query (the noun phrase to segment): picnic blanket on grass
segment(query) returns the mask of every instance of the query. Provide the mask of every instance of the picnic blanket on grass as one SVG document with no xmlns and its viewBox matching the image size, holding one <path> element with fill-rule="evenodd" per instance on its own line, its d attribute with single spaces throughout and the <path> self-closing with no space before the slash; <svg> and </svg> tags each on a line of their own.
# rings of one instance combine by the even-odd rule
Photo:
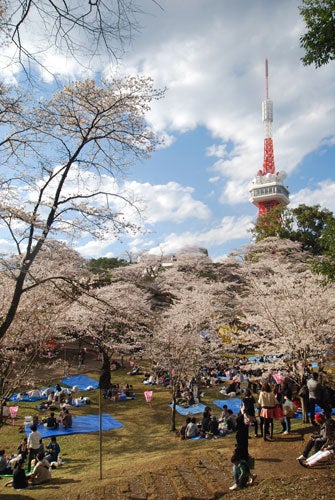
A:
<svg viewBox="0 0 335 500">
<path fill-rule="evenodd" d="M 98 381 L 89 377 L 85 375 L 78 375 L 74 376 L 65 378 L 62 379 L 62 383 L 70 387 L 74 387 L 75 386 L 79 388 L 77 389 L 81 391 L 84 390 L 88 390 L 88 388 L 90 388 L 97 389 L 99 385 Z"/>
<path fill-rule="evenodd" d="M 199 403 L 199 404 L 192 405 L 187 407 L 176 405 L 176 411 L 180 414 L 184 416 L 194 415 L 195 414 L 204 412 L 206 407 L 205 405 Z M 173 407 L 173 403 L 172 403 L 168 406 Z"/>
<path fill-rule="evenodd" d="M 295 411 L 294 418 L 302 419 L 302 411 L 300 407 L 296 412 Z M 316 403 L 315 408 L 315 414 L 322 414 L 322 408 L 318 405 Z M 332 408 L 331 416 L 335 415 L 335 408 Z M 307 412 L 308 416 L 310 416 L 310 412 L 309 411 Z"/>
<path fill-rule="evenodd" d="M 239 413 L 242 404 L 242 400 L 239 398 L 230 398 L 232 399 L 218 400 L 214 400 L 213 403 L 214 404 L 221 409 L 222 409 L 225 404 L 227 405 L 228 409 L 232 410 L 234 414 Z"/>
<path fill-rule="evenodd" d="M 40 396 L 31 396 L 26 393 L 14 393 L 9 400 L 9 401 L 14 402 L 34 402 L 47 399 L 47 396 L 41 394 Z"/>
<path fill-rule="evenodd" d="M 37 430 L 41 433 L 42 438 L 53 436 L 59 436 L 75 434 L 79 434 L 95 432 L 99 432 L 99 414 L 89 415 L 83 416 L 73 417 L 73 421 L 72 428 L 64 428 L 60 425 L 58 429 L 54 430 L 52 429 L 48 429 L 42 424 L 39 425 Z M 115 419 L 109 414 L 102 414 L 102 430 L 105 431 L 125 427 L 122 423 Z M 26 424 L 25 429 L 27 436 L 31 433 L 31 426 Z"/>
</svg>

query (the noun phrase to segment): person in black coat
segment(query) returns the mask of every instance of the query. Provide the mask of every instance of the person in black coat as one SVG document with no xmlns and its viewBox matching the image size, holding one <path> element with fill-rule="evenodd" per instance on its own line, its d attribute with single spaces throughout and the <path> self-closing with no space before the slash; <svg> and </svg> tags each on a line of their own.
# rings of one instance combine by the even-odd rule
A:
<svg viewBox="0 0 335 500">
<path fill-rule="evenodd" d="M 244 415 L 241 413 L 239 413 L 236 420 L 236 443 L 235 452 L 239 455 L 241 459 L 248 461 L 249 456 L 248 449 L 248 425 L 245 424 L 244 419 Z"/>
</svg>

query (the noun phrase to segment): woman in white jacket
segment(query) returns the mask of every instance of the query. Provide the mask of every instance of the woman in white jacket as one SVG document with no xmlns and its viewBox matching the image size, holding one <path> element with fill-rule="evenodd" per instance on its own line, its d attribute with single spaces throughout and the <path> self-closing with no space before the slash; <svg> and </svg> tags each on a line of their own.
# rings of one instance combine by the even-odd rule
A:
<svg viewBox="0 0 335 500">
<path fill-rule="evenodd" d="M 274 393 L 272 392 L 271 387 L 269 383 L 263 383 L 259 396 L 258 403 L 261 408 L 260 414 L 261 422 L 263 423 L 262 428 L 262 432 L 264 441 L 269 440 L 267 436 L 269 434 L 271 441 L 273 438 L 273 425 L 274 411 L 275 407 L 278 403 Z"/>
</svg>

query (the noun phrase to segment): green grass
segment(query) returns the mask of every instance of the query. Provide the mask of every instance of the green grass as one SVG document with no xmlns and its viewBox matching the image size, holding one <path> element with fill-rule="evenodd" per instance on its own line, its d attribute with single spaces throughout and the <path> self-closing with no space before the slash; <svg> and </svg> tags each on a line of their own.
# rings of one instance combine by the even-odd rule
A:
<svg viewBox="0 0 335 500">
<path fill-rule="evenodd" d="M 225 458 L 224 466 L 230 482 L 231 466 L 229 459 L 235 443 L 235 435 L 215 440 L 180 441 L 171 430 L 170 392 L 160 385 L 149 387 L 143 384 L 141 375 L 134 377 L 128 376 L 125 369 L 112 373 L 112 383 L 133 384 L 137 399 L 116 403 L 102 399 L 102 413 L 109 413 L 123 424 L 123 428 L 102 432 L 102 479 L 100 479 L 99 433 L 79 434 L 60 436 L 58 440 L 65 465 L 54 471 L 51 483 L 26 491 L 23 497 L 35 499 L 100 499 L 113 497 L 104 495 L 104 488 L 123 478 L 135 477 L 148 471 L 158 471 L 202 456 L 207 452 L 219 452 Z M 311 431 L 299 420 L 295 419 L 292 423 L 296 436 L 288 441 L 270 443 L 269 456 L 264 458 L 264 445 L 261 440 L 252 440 L 251 445 L 256 457 L 257 472 L 262 479 L 258 486 L 243 493 L 246 499 L 257 498 L 295 499 L 296 482 L 306 470 L 297 466 L 295 457 L 301 453 L 303 436 Z M 19 431 L 19 427 L 23 424 L 24 416 L 37 414 L 36 403 L 21 403 L 19 413 L 19 419 L 15 426 L 6 423 L 0 430 L 0 447 L 5 449 L 7 453 L 14 453 L 23 435 Z M 90 397 L 91 405 L 71 409 L 73 415 L 99 414 L 99 390 L 79 393 Z M 209 405 L 218 417 L 222 411 L 213 405 L 212 400 L 221 398 L 217 388 L 205 389 L 205 395 L 201 402 Z M 4 488 L 5 479 L 0 481 L 0 498 L 23 498 L 12 488 Z M 303 480 L 306 496 L 310 490 L 314 473 L 321 479 L 321 471 L 308 471 L 309 481 Z M 143 392 L 148 389 L 153 390 L 152 410 L 147 406 Z M 176 414 L 176 428 L 180 427 L 186 418 Z M 283 459 L 283 448 L 292 460 Z M 98 372 L 85 373 L 94 378 L 98 378 Z M 329 490 L 328 481 L 324 478 L 325 491 Z M 270 465 L 273 460 L 277 463 L 275 471 Z M 276 432 L 280 431 L 280 423 L 276 421 Z M 228 491 L 225 495 L 230 499 Z M 300 486 L 299 494 L 301 499 L 301 490 Z M 201 418 L 200 414 L 195 417 Z"/>
<path fill-rule="evenodd" d="M 133 384 L 137 399 L 117 403 L 102 399 L 102 412 L 110 414 L 124 424 L 123 428 L 103 432 L 102 443 L 102 482 L 109 482 L 114 478 L 124 477 L 126 473 L 135 473 L 147 469 L 149 465 L 160 466 L 162 461 L 171 460 L 182 452 L 186 455 L 189 453 L 193 454 L 197 449 L 206 447 L 213 448 L 213 442 L 181 442 L 171 430 L 170 392 L 160 385 L 149 387 L 153 392 L 152 410 L 148 406 L 142 393 L 149 388 L 142 383 L 142 376 L 130 377 L 124 369 L 112 373 L 112 381 L 121 385 L 128 383 Z M 73 498 L 73 488 L 78 493 L 93 488 L 97 481 L 101 484 L 100 476 L 99 447 L 99 432 L 95 433 L 60 436 L 58 440 L 65 465 L 53 472 L 53 484 L 58 487 L 53 490 L 52 485 L 46 485 L 34 490 L 29 490 L 29 497 L 34 498 L 44 498 L 47 490 L 49 499 L 60 495 L 66 498 Z M 0 438 L 1 446 L 8 454 L 15 453 L 18 445 L 24 435 L 19 432 L 19 426 L 23 424 L 24 416 L 37 414 L 36 403 L 20 403 L 19 418 L 15 426 L 7 423 L 0 430 Z M 89 396 L 92 404 L 71 409 L 73 415 L 99 414 L 99 390 L 78 394 Z M 219 395 L 217 389 L 208 389 L 202 403 L 209 404 Z M 15 491 L 11 488 L 3 489 L 3 479 L 0 483 L 1 490 L 9 496 L 15 496 Z M 177 414 L 176 421 L 178 429 L 186 418 Z M 86 373 L 87 375 L 97 379 L 97 373 Z M 216 414 L 220 414 L 218 407 Z M 43 414 L 39 413 L 41 419 Z M 45 439 L 45 444 L 49 441 Z"/>
</svg>

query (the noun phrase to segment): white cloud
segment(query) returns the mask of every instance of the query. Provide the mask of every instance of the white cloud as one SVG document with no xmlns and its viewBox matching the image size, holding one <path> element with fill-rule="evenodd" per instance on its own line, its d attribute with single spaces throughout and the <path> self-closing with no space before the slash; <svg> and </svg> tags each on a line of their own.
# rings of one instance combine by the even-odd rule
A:
<svg viewBox="0 0 335 500">
<path fill-rule="evenodd" d="M 250 182 L 263 163 L 263 149 L 264 129 L 261 119 L 261 102 L 265 97 L 264 58 L 269 58 L 269 93 L 274 105 L 273 137 L 276 169 L 293 175 L 310 153 L 335 144 L 334 125 L 335 65 L 330 64 L 317 70 L 302 65 L 300 59 L 303 54 L 298 42 L 304 28 L 298 9 L 301 0 L 262 0 L 225 2 L 221 0 L 161 0 L 162 10 L 153 2 L 139 1 L 146 13 L 140 20 L 143 27 L 135 36 L 132 48 L 123 60 L 122 67 L 103 65 L 103 59 L 95 59 L 89 73 L 99 70 L 99 76 L 117 72 L 145 73 L 152 77 L 156 87 L 167 87 L 167 98 L 153 103 L 148 116 L 149 123 L 165 141 L 164 147 L 167 153 L 177 146 L 175 154 L 187 156 L 189 151 L 178 149 L 178 140 L 182 133 L 196 129 L 202 133 L 200 144 L 204 151 L 199 165 L 211 163 L 207 189 L 197 189 L 196 171 L 185 181 L 187 172 L 177 179 L 171 163 L 171 177 L 156 181 L 160 173 L 158 163 L 154 183 L 148 175 L 147 182 L 134 182 L 117 183 L 113 178 L 103 177 L 105 188 L 119 194 L 127 193 L 143 209 L 143 222 L 132 207 L 115 198 L 115 209 L 123 212 L 126 218 L 149 227 L 153 232 L 159 231 L 158 224 L 169 222 L 175 223 L 170 235 L 165 237 L 158 232 L 154 241 L 139 234 L 129 242 L 130 248 L 139 249 L 143 247 L 160 250 L 159 240 L 171 251 L 186 245 L 216 246 L 247 236 L 246 229 L 250 221 L 249 216 L 225 218 L 219 227 L 213 228 L 217 201 L 226 205 L 225 214 L 234 214 L 235 205 L 248 202 Z M 327 180 L 314 187 L 305 188 L 291 195 L 291 207 L 300 203 L 313 204 L 317 203 L 334 210 L 334 181 Z M 83 78 L 85 71 L 78 62 L 66 58 L 50 46 L 45 60 L 46 66 L 57 74 L 69 79 L 77 75 Z M 196 232 L 184 232 L 184 221 L 199 221 Z M 40 45 L 39 34 L 36 29 L 31 36 L 31 47 Z M 3 76 L 15 79 L 19 67 L 15 67 L 12 74 L 7 69 Z M 79 187 L 93 184 L 97 179 L 89 177 Z M 199 192 L 206 192 L 208 206 L 200 197 Z M 66 193 L 70 193 L 76 183 L 75 176 Z M 199 230 L 200 222 L 214 229 Z M 107 251 L 107 247 L 93 247 L 93 251 Z M 90 252 L 88 244 L 83 246 L 83 252 Z M 48 74 L 43 72 L 42 77 L 48 81 Z M 222 189 L 217 200 L 218 186 Z M 209 193 L 215 183 L 215 190 Z"/>
<path fill-rule="evenodd" d="M 165 253 L 173 253 L 186 246 L 197 246 L 209 248 L 212 246 L 218 246 L 223 245 L 228 241 L 246 238 L 248 234 L 248 230 L 251 226 L 252 222 L 252 218 L 248 216 L 243 216 L 241 217 L 224 217 L 219 226 L 204 232 L 185 232 L 180 234 L 172 233 L 165 238 L 159 245 L 150 249 L 150 253 L 159 254 L 163 251 Z"/>
<path fill-rule="evenodd" d="M 106 249 L 110 246 L 113 241 L 109 240 L 92 240 L 82 244 L 78 244 L 74 249 L 79 252 L 83 257 L 88 258 L 93 258 L 91 257 L 97 258 L 102 256 L 107 257 L 111 257 L 115 256 L 111 253 L 106 253 Z"/>
<path fill-rule="evenodd" d="M 183 222 L 189 218 L 206 219 L 210 216 L 210 209 L 202 202 L 193 198 L 194 188 L 182 186 L 176 182 L 170 182 L 165 185 L 153 185 L 149 183 L 141 183 L 133 181 L 124 183 L 126 190 L 132 191 L 135 195 L 136 199 L 141 200 L 141 204 L 143 209 L 143 214 L 145 221 L 149 224 L 153 224 L 164 221 L 169 221 L 179 223 Z"/>
<path fill-rule="evenodd" d="M 323 208 L 327 208 L 335 213 L 335 182 L 331 180 L 325 180 L 325 181 L 318 183 L 319 188 L 315 190 L 307 188 L 301 190 L 291 196 L 291 200 L 290 207 L 296 207 L 300 204 L 305 204 L 310 206 L 319 204 Z"/>
<path fill-rule="evenodd" d="M 16 245 L 10 241 L 5 239 L 0 239 L 0 256 L 2 253 L 2 255 L 6 254 L 7 255 L 16 254 Z"/>
<path fill-rule="evenodd" d="M 305 29 L 298 10 L 299 2 L 295 0 L 245 2 L 241 0 L 230 2 L 211 0 L 211 6 L 204 0 L 184 0 L 182 6 L 178 0 L 169 0 L 161 17 L 157 12 L 154 21 L 147 19 L 148 30 L 144 29 L 126 62 L 129 66 L 152 76 L 158 86 L 168 86 L 167 98 L 154 104 L 149 119 L 156 130 L 185 132 L 199 126 L 207 128 L 213 136 L 223 142 L 207 149 L 207 154 L 220 158 L 212 167 L 229 184 L 224 190 L 221 198 L 235 204 L 242 201 L 242 195 L 229 197 L 231 186 L 240 194 L 247 183 L 263 164 L 263 153 L 262 148 L 264 132 L 261 116 L 261 102 L 265 96 L 264 57 L 269 58 L 269 81 L 270 97 L 274 103 L 274 117 L 273 130 L 276 169 L 292 173 L 305 156 L 317 148 L 325 137 L 334 137 L 334 88 L 335 77 L 334 64 L 316 70 L 312 67 L 304 67 L 300 61 L 302 50 L 299 45 L 299 38 Z M 277 43 L 268 43 L 264 54 L 264 40 L 275 40 Z"/>
</svg>

